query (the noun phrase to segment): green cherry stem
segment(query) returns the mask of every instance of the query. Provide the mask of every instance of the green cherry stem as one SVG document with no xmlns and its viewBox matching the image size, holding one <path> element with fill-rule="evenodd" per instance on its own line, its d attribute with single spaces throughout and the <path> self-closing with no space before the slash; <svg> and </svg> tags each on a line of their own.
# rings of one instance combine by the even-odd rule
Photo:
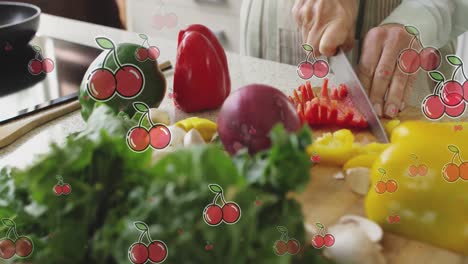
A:
<svg viewBox="0 0 468 264">
<path fill-rule="evenodd" d="M 152 128 L 155 124 L 152 122 L 152 121 L 150 113 L 150 111 L 147 111 L 145 115 L 146 115 L 149 122 Z"/>
<path fill-rule="evenodd" d="M 440 83 L 439 81 L 435 89 L 434 90 L 434 95 L 438 96 L 439 95 L 441 94 L 443 86 L 444 81 L 440 81 Z"/>
<path fill-rule="evenodd" d="M 457 66 L 452 75 L 451 79 L 452 81 L 455 80 L 456 75 L 459 70 L 462 69 L 463 71 L 463 64 L 462 64 L 458 66 Z"/>
<path fill-rule="evenodd" d="M 317 61 L 317 60 L 314 54 L 313 50 L 311 51 L 309 51 L 307 57 L 306 56 L 306 61 L 309 61 L 310 57 L 311 55 L 313 59 L 313 62 Z"/>
<path fill-rule="evenodd" d="M 107 61 L 109 56 L 112 52 L 112 50 L 110 51 L 108 51 L 103 61 L 102 66 L 102 67 L 100 68 L 105 69 L 105 67 L 106 61 Z"/>
<path fill-rule="evenodd" d="M 418 35 L 414 35 L 410 42 L 410 43 L 409 47 L 412 48 L 413 48 L 414 41 L 419 38 L 416 36 Z"/>
<path fill-rule="evenodd" d="M 214 198 L 212 204 L 215 205 L 216 205 L 216 203 L 219 197 L 220 197 L 222 193 L 217 193 Z"/>
<path fill-rule="evenodd" d="M 149 111 L 148 111 L 144 113 L 143 113 L 140 118 L 139 121 L 138 126 L 141 127 L 142 127 L 142 123 L 144 118 L 147 117 L 149 120 Z"/>
<path fill-rule="evenodd" d="M 460 66 L 462 71 L 463 77 L 466 79 L 464 80 L 468 80 L 467 75 L 466 76 L 465 71 L 463 66 L 464 66 L 463 62 Z"/>
<path fill-rule="evenodd" d="M 117 55 L 117 51 L 115 47 L 112 51 L 111 51 L 114 57 L 114 59 L 119 69 L 123 67 L 122 66 L 119 60 Z"/>
</svg>

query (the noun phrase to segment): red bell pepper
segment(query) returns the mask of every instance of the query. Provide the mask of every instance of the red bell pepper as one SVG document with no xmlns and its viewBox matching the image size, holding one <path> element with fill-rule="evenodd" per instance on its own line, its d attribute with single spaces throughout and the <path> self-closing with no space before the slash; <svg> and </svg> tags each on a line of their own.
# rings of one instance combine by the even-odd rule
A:
<svg viewBox="0 0 468 264">
<path fill-rule="evenodd" d="M 231 88 L 231 84 L 227 62 L 226 55 L 220 43 L 211 31 L 206 26 L 196 24 L 190 26 L 186 29 L 179 32 L 177 56 L 174 77 L 173 93 L 175 105 L 186 113 L 207 110 L 211 110 L 219 108 L 230 93 Z"/>
</svg>

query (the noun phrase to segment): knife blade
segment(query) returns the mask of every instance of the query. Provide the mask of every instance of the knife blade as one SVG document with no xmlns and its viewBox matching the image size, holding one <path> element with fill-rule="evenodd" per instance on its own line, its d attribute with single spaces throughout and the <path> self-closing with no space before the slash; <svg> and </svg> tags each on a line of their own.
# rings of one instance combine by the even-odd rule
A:
<svg viewBox="0 0 468 264">
<path fill-rule="evenodd" d="M 348 88 L 350 94 L 354 105 L 362 114 L 366 119 L 369 125 L 371 131 L 378 141 L 384 143 L 388 143 L 389 141 L 388 137 L 379 118 L 374 110 L 365 90 L 362 85 L 344 52 L 340 49 L 338 53 L 333 57 L 329 58 L 330 66 L 334 74 L 337 84 L 345 84 Z"/>
</svg>

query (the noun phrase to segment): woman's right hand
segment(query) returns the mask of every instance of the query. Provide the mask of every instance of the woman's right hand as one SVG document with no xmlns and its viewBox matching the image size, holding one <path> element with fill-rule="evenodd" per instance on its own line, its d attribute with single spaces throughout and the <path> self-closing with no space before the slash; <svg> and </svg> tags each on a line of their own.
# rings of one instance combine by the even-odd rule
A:
<svg viewBox="0 0 468 264">
<path fill-rule="evenodd" d="M 304 43 L 310 44 L 314 49 L 315 55 L 322 55 L 330 57 L 336 54 L 338 48 L 342 47 L 344 51 L 348 51 L 352 49 L 354 44 L 355 26 L 358 9 L 358 0 L 296 0 L 295 4 L 292 10 L 293 15 L 302 33 Z"/>
</svg>

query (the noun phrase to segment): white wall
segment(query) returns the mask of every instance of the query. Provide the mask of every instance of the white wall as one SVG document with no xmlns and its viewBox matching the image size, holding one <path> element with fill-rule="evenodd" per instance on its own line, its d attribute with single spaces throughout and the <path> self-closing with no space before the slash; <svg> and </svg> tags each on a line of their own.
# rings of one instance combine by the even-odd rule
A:
<svg viewBox="0 0 468 264">
<path fill-rule="evenodd" d="M 457 55 L 459 55 L 463 60 L 465 64 L 468 64 L 468 33 L 465 33 L 465 34 L 459 37 L 458 48 Z M 467 68 L 466 70 L 468 70 Z"/>
</svg>

